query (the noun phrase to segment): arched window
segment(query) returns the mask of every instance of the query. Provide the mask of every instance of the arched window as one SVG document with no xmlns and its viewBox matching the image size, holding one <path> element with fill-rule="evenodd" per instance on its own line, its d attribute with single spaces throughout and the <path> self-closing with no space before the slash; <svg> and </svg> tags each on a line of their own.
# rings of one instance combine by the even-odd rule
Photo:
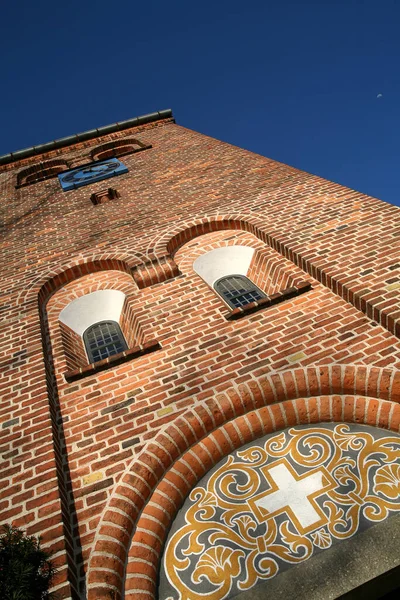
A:
<svg viewBox="0 0 400 600">
<path fill-rule="evenodd" d="M 253 282 L 243 275 L 230 275 L 221 278 L 214 283 L 214 288 L 232 308 L 239 308 L 265 297 L 265 295 Z"/>
<path fill-rule="evenodd" d="M 125 138 L 106 143 L 93 149 L 91 152 L 91 156 L 93 160 L 98 161 L 104 160 L 109 158 L 122 156 L 151 148 L 151 145 L 144 143 L 137 139 L 129 138 Z"/>
<path fill-rule="evenodd" d="M 90 363 L 94 363 L 119 353 L 128 348 L 119 325 L 114 321 L 101 321 L 89 327 L 83 334 L 83 338 Z"/>
<path fill-rule="evenodd" d="M 19 172 L 17 176 L 17 188 L 47 180 L 48 179 L 54 178 L 60 173 L 68 169 L 69 168 L 65 160 L 55 159 L 36 164 L 25 169 Z"/>
</svg>

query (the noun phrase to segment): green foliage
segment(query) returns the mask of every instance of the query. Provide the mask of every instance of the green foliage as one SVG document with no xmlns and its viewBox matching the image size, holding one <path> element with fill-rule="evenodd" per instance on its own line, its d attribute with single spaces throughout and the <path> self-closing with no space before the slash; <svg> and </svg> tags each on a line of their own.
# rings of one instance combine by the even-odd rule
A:
<svg viewBox="0 0 400 600">
<path fill-rule="evenodd" d="M 24 531 L 8 525 L 4 525 L 0 537 L 0 600 L 48 600 L 52 597 L 48 590 L 56 571 L 50 559 L 50 554 L 40 547 L 40 539 L 33 536 L 26 536 Z"/>
</svg>

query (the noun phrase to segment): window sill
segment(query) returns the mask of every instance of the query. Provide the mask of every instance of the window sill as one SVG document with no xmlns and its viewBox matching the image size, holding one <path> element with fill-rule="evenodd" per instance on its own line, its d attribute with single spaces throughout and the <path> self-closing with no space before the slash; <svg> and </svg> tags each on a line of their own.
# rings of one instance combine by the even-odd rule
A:
<svg viewBox="0 0 400 600">
<path fill-rule="evenodd" d="M 227 320 L 236 320 L 263 309 L 274 305 L 292 298 L 310 290 L 312 286 L 310 282 L 306 281 L 302 281 L 296 286 L 291 287 L 261 299 L 257 302 L 253 302 L 242 307 L 233 309 L 230 313 L 224 315 Z"/>
<path fill-rule="evenodd" d="M 106 359 L 93 363 L 81 368 L 68 371 L 64 374 L 65 380 L 69 383 L 118 365 L 141 356 L 155 351 L 161 348 L 160 343 L 156 340 L 152 340 L 142 345 L 139 345 L 114 355 Z"/>
</svg>

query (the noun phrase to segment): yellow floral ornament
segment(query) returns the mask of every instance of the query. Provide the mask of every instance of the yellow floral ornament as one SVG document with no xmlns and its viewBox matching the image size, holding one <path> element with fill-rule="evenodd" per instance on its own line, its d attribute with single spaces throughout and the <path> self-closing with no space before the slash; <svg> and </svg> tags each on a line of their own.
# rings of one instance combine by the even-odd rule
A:
<svg viewBox="0 0 400 600">
<path fill-rule="evenodd" d="M 212 583 L 217 585 L 230 583 L 230 579 L 237 576 L 240 571 L 239 558 L 244 555 L 244 552 L 239 550 L 233 550 L 227 547 L 221 546 L 217 546 L 209 549 L 201 556 L 193 573 L 193 580 L 198 583 L 201 577 L 206 577 Z"/>
<path fill-rule="evenodd" d="M 330 534 L 323 528 L 312 534 L 311 533 L 311 537 L 315 545 L 319 548 L 324 549 L 329 548 L 332 544 L 332 539 Z"/>
<path fill-rule="evenodd" d="M 400 464 L 391 464 L 379 468 L 376 473 L 374 479 L 374 493 L 380 493 L 389 498 L 395 500 L 399 499 L 400 495 Z"/>
</svg>

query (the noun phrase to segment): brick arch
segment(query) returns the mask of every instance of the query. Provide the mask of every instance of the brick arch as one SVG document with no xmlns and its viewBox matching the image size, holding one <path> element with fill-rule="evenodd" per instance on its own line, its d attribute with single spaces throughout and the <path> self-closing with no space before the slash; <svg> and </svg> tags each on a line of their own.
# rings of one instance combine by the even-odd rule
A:
<svg viewBox="0 0 400 600">
<path fill-rule="evenodd" d="M 96 260 L 89 260 L 86 262 L 76 262 L 76 264 L 58 272 L 41 286 L 39 293 L 39 303 L 42 304 L 56 291 L 67 284 L 75 280 L 84 276 L 103 271 L 122 271 L 130 274 L 130 266 L 128 261 L 121 259 L 100 258 Z"/>
<path fill-rule="evenodd" d="M 86 256 L 82 255 L 62 261 L 56 261 L 52 264 L 48 265 L 46 271 L 41 273 L 30 281 L 29 285 L 24 288 L 20 293 L 18 297 L 18 303 L 26 303 L 38 300 L 41 307 L 45 305 L 50 296 L 59 289 L 74 280 L 86 275 L 109 270 L 121 271 L 131 274 L 134 269 L 146 262 L 146 257 L 142 254 L 138 252 L 129 252 L 131 253 L 119 254 L 114 253 L 106 254 L 93 254 Z"/>
<path fill-rule="evenodd" d="M 179 275 L 180 271 L 174 259 L 175 252 L 184 244 L 201 235 L 222 230 L 242 230 L 253 234 L 257 238 L 273 247 L 272 238 L 265 233 L 262 228 L 263 222 L 261 218 L 255 215 L 248 216 L 240 215 L 224 215 L 214 214 L 206 217 L 202 215 L 193 217 L 193 219 L 185 221 L 180 221 L 175 225 L 167 230 L 164 234 L 152 241 L 147 249 L 146 253 L 151 264 L 167 264 L 172 276 Z M 138 283 L 139 287 L 143 287 L 149 283 L 142 285 Z"/>
<path fill-rule="evenodd" d="M 175 254 L 174 259 L 182 273 L 193 273 L 193 264 L 197 258 L 217 248 L 230 247 L 236 245 L 247 246 L 251 247 L 256 251 L 262 250 L 264 246 L 261 241 L 252 234 L 239 230 L 234 234 L 229 230 L 221 230 L 216 232 L 210 232 L 203 237 L 200 243 L 195 245 L 194 239 L 192 242 L 193 246 L 188 242 L 181 246 L 177 250 Z"/>
<path fill-rule="evenodd" d="M 47 306 L 47 310 L 55 311 L 59 313 L 70 303 L 86 294 L 101 290 L 112 289 L 121 291 L 127 295 L 138 289 L 134 280 L 126 270 L 107 269 L 109 270 L 99 270 L 72 280 L 67 283 L 57 290 L 51 297 Z"/>
<path fill-rule="evenodd" d="M 17 183 L 16 188 L 23 187 L 32 183 L 35 183 L 56 177 L 60 173 L 69 168 L 69 163 L 62 159 L 53 159 L 32 165 L 20 171 L 17 176 Z"/>
<path fill-rule="evenodd" d="M 183 274 L 198 274 L 194 267 L 196 259 L 218 248 L 231 247 L 236 245 L 253 247 L 254 253 L 247 274 L 251 281 L 268 295 L 283 291 L 307 281 L 311 284 L 303 270 L 282 256 L 272 248 L 264 243 L 252 233 L 239 229 L 234 232 L 228 229 L 223 229 L 200 236 L 201 240 L 195 238 L 179 247 L 174 254 L 174 260 Z"/>
<path fill-rule="evenodd" d="M 59 261 L 47 266 L 47 270 L 31 280 L 27 286 L 22 289 L 18 297 L 18 304 L 25 304 L 39 300 L 39 305 L 43 306 L 51 295 L 60 288 L 70 282 L 82 276 L 101 271 L 118 270 L 131 274 L 136 284 L 140 289 L 166 280 L 177 275 L 179 271 L 173 260 L 167 257 L 151 260 L 142 253 L 129 251 L 129 253 L 92 254 L 87 256 L 83 255 L 64 261 Z"/>
<path fill-rule="evenodd" d="M 128 137 L 129 138 L 116 139 L 110 142 L 97 146 L 91 151 L 90 155 L 93 160 L 104 160 L 112 157 L 116 157 L 134 153 L 143 150 L 151 148 L 153 146 L 142 142 L 136 138 Z"/>
<path fill-rule="evenodd" d="M 347 365 L 332 365 L 296 369 L 273 374 L 228 390 L 207 401 L 202 402 L 170 424 L 147 445 L 139 457 L 133 460 L 121 478 L 104 511 L 98 526 L 88 570 L 88 600 L 119 599 L 123 597 L 141 600 L 155 599 L 158 565 L 166 533 L 178 509 L 193 486 L 222 457 L 257 437 L 292 425 L 328 421 L 359 422 L 398 431 L 400 427 L 400 373 L 382 368 Z"/>
<path fill-rule="evenodd" d="M 253 234 L 260 240 L 273 246 L 272 239 L 263 229 L 263 225 L 264 221 L 256 215 L 222 215 L 217 214 L 208 216 L 196 216 L 191 220 L 185 221 L 181 221 L 156 240 L 153 248 L 149 249 L 148 253 L 153 253 L 157 256 L 173 255 L 179 247 L 196 237 L 202 235 L 212 232 L 226 229 L 235 230 L 242 230 Z"/>
<path fill-rule="evenodd" d="M 109 270 L 107 271 L 99 271 L 74 279 L 57 290 L 49 299 L 46 305 L 46 309 L 48 328 L 52 342 L 55 370 L 59 373 L 87 366 L 88 362 L 83 342 L 82 337 L 59 320 L 60 314 L 70 303 L 90 293 L 105 290 L 112 290 L 121 291 L 125 297 L 122 309 L 120 325 L 129 348 L 135 346 L 135 339 L 140 338 L 141 326 L 136 317 L 129 308 L 129 298 L 137 292 L 138 288 L 132 276 L 125 271 Z"/>
</svg>

